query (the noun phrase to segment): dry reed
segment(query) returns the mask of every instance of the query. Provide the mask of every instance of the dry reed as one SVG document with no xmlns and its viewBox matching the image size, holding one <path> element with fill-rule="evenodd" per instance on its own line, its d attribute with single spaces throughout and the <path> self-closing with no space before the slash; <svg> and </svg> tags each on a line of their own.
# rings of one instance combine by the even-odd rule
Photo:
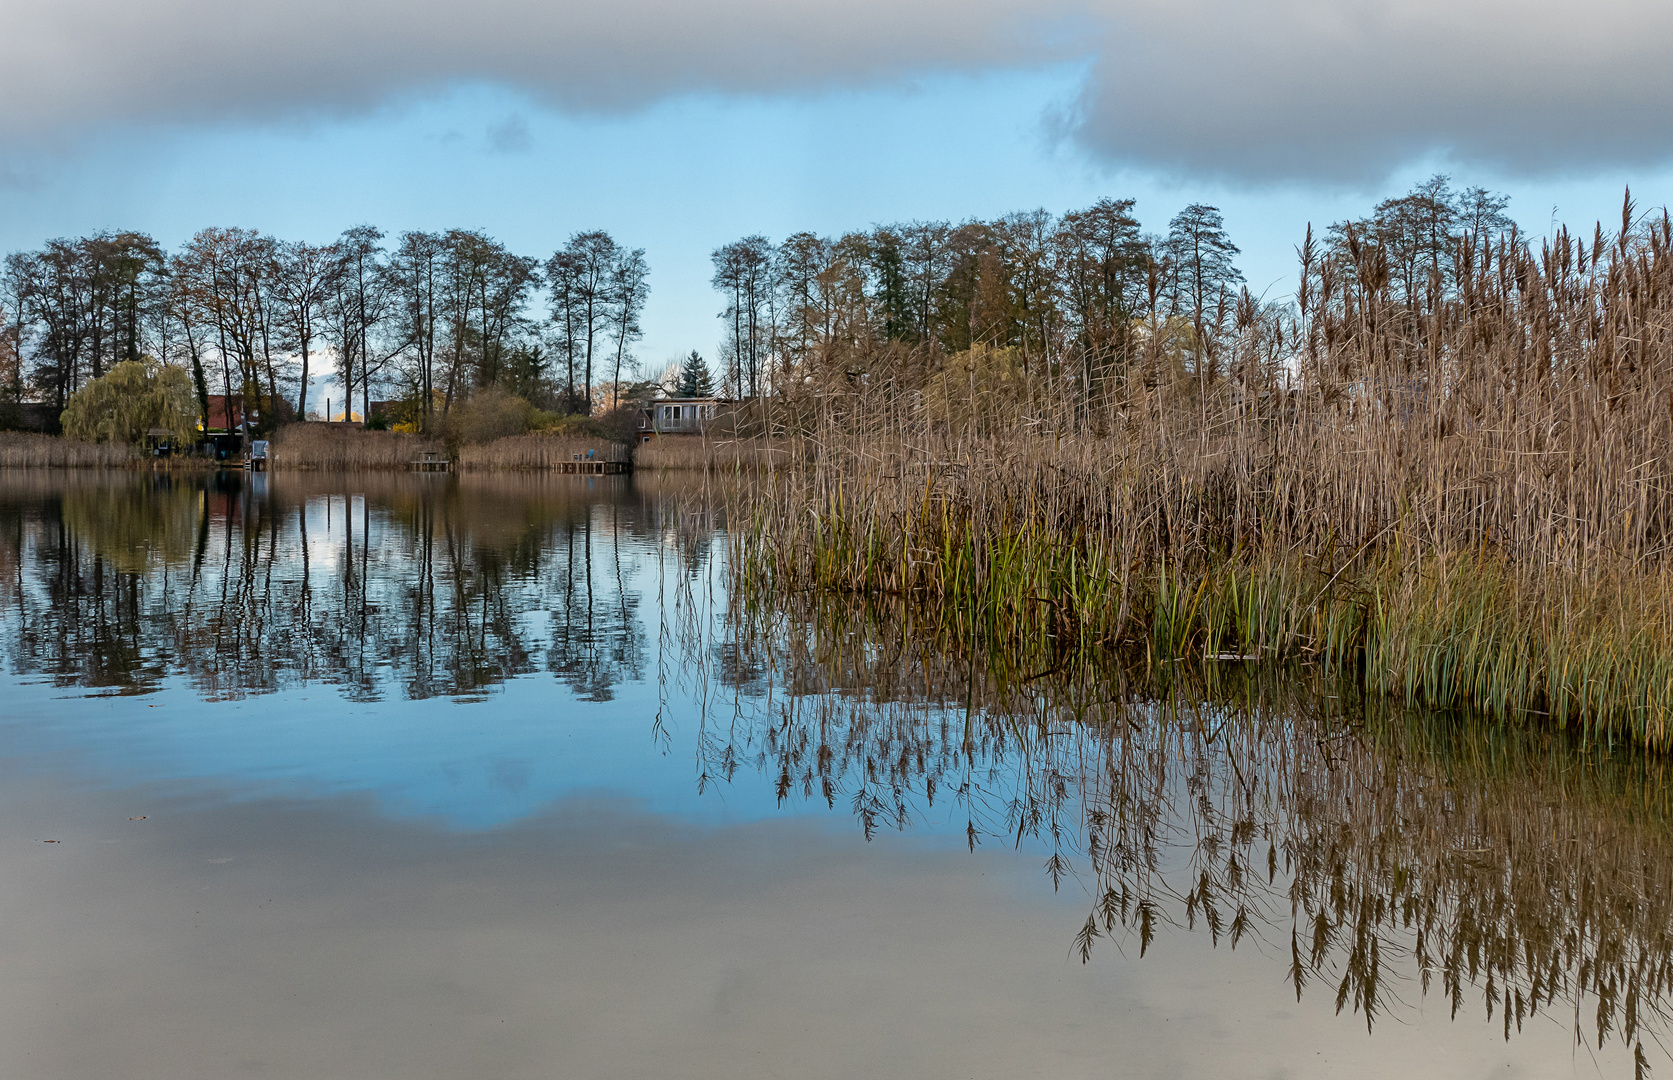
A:
<svg viewBox="0 0 1673 1080">
<path fill-rule="evenodd" d="M 419 436 L 388 432 L 369 431 L 343 426 L 304 423 L 288 425 L 274 435 L 270 452 L 272 467 L 277 469 L 310 470 L 403 469 L 424 453 L 441 453 L 443 448 L 439 441 Z"/>
<path fill-rule="evenodd" d="M 1416 308 L 1396 298 L 1386 266 L 1369 247 L 1321 257 L 1305 244 L 1298 307 L 1277 319 L 1241 303 L 1219 355 L 1182 356 L 1157 324 L 1138 328 L 1133 352 L 1095 384 L 1042 372 L 993 384 L 978 353 L 897 365 L 862 384 L 828 387 L 800 403 L 800 422 L 786 433 L 805 468 L 757 483 L 737 542 L 741 559 L 765 584 L 917 596 L 992 637 L 1033 630 L 1138 651 L 1154 662 L 1232 654 L 1313 660 L 1359 672 L 1368 686 L 1418 704 L 1476 706 L 1499 718 L 1537 714 L 1667 744 L 1673 696 L 1673 230 L 1664 216 L 1652 229 L 1634 227 L 1629 207 L 1621 236 L 1577 242 L 1563 233 L 1537 253 L 1509 239 L 1491 248 L 1461 243 L 1452 273 Z"/>
<path fill-rule="evenodd" d="M 790 464 L 799 444 L 793 441 L 758 438 L 711 438 L 695 436 L 672 436 L 659 438 L 637 448 L 634 457 L 636 470 L 645 471 L 680 470 L 713 471 L 730 471 L 764 469 Z"/>
<path fill-rule="evenodd" d="M 127 466 L 137 460 L 133 450 L 125 445 L 88 443 L 40 434 L 0 432 L 0 468 L 115 468 Z"/>
<path fill-rule="evenodd" d="M 623 444 L 600 438 L 580 438 L 555 435 L 527 434 L 503 437 L 483 444 L 461 446 L 457 456 L 458 467 L 466 470 L 525 469 L 552 469 L 578 459 L 613 462 L 624 462 L 632 459 L 631 449 Z"/>
</svg>

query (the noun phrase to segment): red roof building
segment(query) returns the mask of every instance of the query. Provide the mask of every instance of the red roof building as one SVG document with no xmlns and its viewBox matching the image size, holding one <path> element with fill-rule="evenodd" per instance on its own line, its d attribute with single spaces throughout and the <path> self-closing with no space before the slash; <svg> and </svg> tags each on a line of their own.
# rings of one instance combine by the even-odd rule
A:
<svg viewBox="0 0 1673 1080">
<path fill-rule="evenodd" d="M 239 430 L 245 421 L 244 401 L 241 394 L 232 395 L 208 395 L 208 414 L 205 425 L 205 432 L 223 431 L 229 433 Z"/>
</svg>

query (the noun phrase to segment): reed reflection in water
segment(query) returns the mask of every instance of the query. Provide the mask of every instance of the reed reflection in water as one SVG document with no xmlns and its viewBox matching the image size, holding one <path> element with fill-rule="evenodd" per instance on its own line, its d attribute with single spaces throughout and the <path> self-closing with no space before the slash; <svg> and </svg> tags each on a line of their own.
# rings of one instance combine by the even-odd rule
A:
<svg viewBox="0 0 1673 1080">
<path fill-rule="evenodd" d="M 1490 1018 L 1509 1055 L 1528 1024 L 1560 1024 L 1582 1061 L 1664 1064 L 1673 922 L 1673 845 L 1664 762 L 1638 753 L 1455 717 L 1391 712 L 1309 672 L 1182 664 L 1165 680 L 1027 640 L 1002 656 L 969 649 L 970 634 L 901 609 L 729 590 L 722 516 L 702 492 L 677 485 L 516 477 L 242 477 L 191 479 L 0 474 L 0 655 L 13 682 L 45 678 L 70 695 L 182 695 L 220 705 L 265 697 L 286 702 L 319 684 L 350 704 L 456 699 L 466 711 L 515 686 L 548 685 L 563 699 L 603 706 L 639 692 L 658 706 L 621 717 L 623 757 L 689 763 L 690 773 L 615 774 L 612 794 L 642 799 L 670 781 L 733 817 L 852 817 L 856 843 L 919 835 L 933 848 L 939 890 L 955 890 L 950 848 L 975 864 L 1004 852 L 1035 866 L 1059 959 L 1087 972 L 1179 964 L 1196 942 L 1260 959 L 1275 995 L 1326 1006 L 1371 1031 L 1368 1054 L 1395 1028 Z M 644 839 L 660 827 L 703 849 L 701 832 L 640 819 L 597 840 L 608 849 L 658 851 L 656 866 L 634 867 L 636 887 L 679 889 L 670 844 Z M 564 843 L 571 863 L 615 860 L 587 849 L 583 814 L 565 803 Z M 495 864 L 479 887 L 551 891 Z M 880 841 L 866 849 L 895 875 L 911 862 Z M 538 859 L 537 828 L 519 826 L 520 859 Z M 765 898 L 787 885 L 759 866 L 751 877 Z M 433 856 L 444 886 L 467 855 Z M 975 956 L 992 946 L 945 930 Z M 357 830 L 383 835 L 356 809 Z"/>
<path fill-rule="evenodd" d="M 1614 1038 L 1628 1048 L 1639 1075 L 1665 1053 L 1673 959 L 1673 833 L 1667 761 L 1635 750 L 1583 743 L 1562 733 L 1396 709 L 1334 680 L 1242 664 L 1207 664 L 1158 680 L 1039 649 L 971 657 L 947 626 L 915 624 L 910 610 L 803 598 L 785 605 L 740 605 L 720 646 L 730 670 L 750 672 L 752 712 L 712 719 L 699 743 L 700 778 L 733 780 L 746 765 L 773 784 L 781 803 L 813 802 L 849 810 L 866 836 L 935 819 L 962 827 L 967 845 L 1035 846 L 1052 888 L 1084 891 L 1089 911 L 1072 939 L 1074 956 L 1092 963 L 1101 942 L 1143 959 L 1172 931 L 1194 931 L 1231 950 L 1246 942 L 1286 962 L 1285 979 L 1294 995 L 1327 994 L 1336 1012 L 1359 1015 L 1368 1031 L 1387 1016 L 1408 1021 L 1421 999 L 1438 992 L 1452 1017 L 1473 1008 L 1500 1022 L 1507 1042 L 1541 1012 L 1569 1026 L 1575 1039 L 1601 1050 Z"/>
</svg>

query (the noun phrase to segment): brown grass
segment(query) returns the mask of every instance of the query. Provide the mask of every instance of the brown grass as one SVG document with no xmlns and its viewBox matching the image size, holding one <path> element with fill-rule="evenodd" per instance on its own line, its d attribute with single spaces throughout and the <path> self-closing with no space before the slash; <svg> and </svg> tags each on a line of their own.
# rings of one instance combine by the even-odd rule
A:
<svg viewBox="0 0 1673 1080">
<path fill-rule="evenodd" d="M 441 453 L 443 448 L 439 441 L 421 436 L 363 430 L 345 426 L 299 423 L 283 427 L 272 437 L 271 462 L 275 469 L 310 470 L 404 469 L 426 451 Z"/>
<path fill-rule="evenodd" d="M 605 439 L 541 434 L 506 436 L 487 443 L 460 447 L 457 460 L 458 468 L 468 470 L 534 470 L 551 469 L 575 459 L 576 454 L 585 459 L 590 451 L 595 461 L 626 461 L 631 459 L 631 449 L 625 445 Z"/>
<path fill-rule="evenodd" d="M 769 468 L 789 464 L 801 444 L 797 441 L 756 438 L 727 438 L 717 439 L 694 436 L 675 436 L 656 439 L 637 448 L 634 460 L 637 471 L 685 470 L 726 471 Z"/>
<path fill-rule="evenodd" d="M 94 444 L 41 434 L 0 432 L 0 468 L 114 468 L 127 466 L 138 461 L 135 451 L 124 445 Z"/>
<path fill-rule="evenodd" d="M 446 456 L 447 446 L 440 440 L 422 436 L 313 424 L 294 424 L 280 430 L 273 440 L 273 466 L 277 469 L 326 470 L 405 469 L 427 451 Z M 629 447 L 601 438 L 532 434 L 503 437 L 487 443 L 459 447 L 453 460 L 460 470 L 548 470 L 592 450 L 595 460 L 620 461 L 630 458 Z"/>
</svg>

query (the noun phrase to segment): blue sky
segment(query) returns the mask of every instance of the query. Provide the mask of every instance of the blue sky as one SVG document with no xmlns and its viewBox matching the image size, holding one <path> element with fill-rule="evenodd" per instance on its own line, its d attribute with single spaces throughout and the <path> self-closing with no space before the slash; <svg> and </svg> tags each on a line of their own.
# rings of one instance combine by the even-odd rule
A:
<svg viewBox="0 0 1673 1080">
<path fill-rule="evenodd" d="M 1251 68 L 1232 48 L 1249 29 L 1207 1 L 1177 6 L 1179 25 L 1157 22 L 1155 5 L 977 4 L 949 44 L 932 28 L 945 13 L 932 2 L 857 6 L 852 19 L 890 25 L 903 44 L 833 56 L 820 39 L 851 33 L 825 9 L 800 3 L 751 48 L 777 47 L 790 59 L 775 65 L 729 54 L 689 18 L 694 8 L 634 0 L 639 25 L 593 25 L 575 8 L 497 0 L 482 18 L 512 26 L 528 12 L 534 37 L 581 20 L 550 69 L 498 37 L 476 42 L 470 63 L 407 79 L 395 63 L 338 86 L 333 57 L 301 57 L 297 76 L 271 65 L 286 42 L 204 61 L 229 10 L 209 0 L 151 0 L 157 24 L 209 25 L 185 75 L 43 95 L 41 80 L 73 85 L 76 65 L 97 63 L 109 31 L 100 0 L 63 0 L 58 24 L 12 0 L 0 1 L 21 31 L 0 47 L 0 63 L 25 57 L 30 39 L 77 45 L 51 69 L 33 52 L 0 79 L 0 250 L 111 227 L 146 230 L 171 247 L 206 225 L 239 225 L 320 242 L 361 221 L 389 230 L 481 227 L 518 252 L 545 257 L 573 231 L 601 227 L 648 253 L 653 284 L 639 356 L 653 367 L 692 348 L 710 352 L 720 334 L 707 254 L 746 233 L 837 232 L 895 220 L 980 218 L 1039 206 L 1060 214 L 1107 195 L 1137 198 L 1140 221 L 1156 232 L 1187 202 L 1221 206 L 1251 287 L 1275 297 L 1288 293 L 1302 229 L 1353 215 L 1435 171 L 1507 192 L 1526 231 L 1617 218 L 1624 184 L 1645 204 L 1668 200 L 1667 134 L 1639 123 L 1624 99 L 1659 89 L 1611 74 L 1668 23 L 1651 17 L 1640 34 L 1591 47 L 1549 5 L 1513 5 L 1525 16 L 1506 47 L 1484 0 L 1449 5 L 1481 19 L 1447 24 L 1511 85 L 1546 48 L 1599 54 L 1559 69 L 1543 95 L 1524 102 L 1454 78 L 1451 99 L 1416 80 L 1372 98 L 1341 86 L 1340 59 L 1296 75 L 1293 54 Z M 1339 46 L 1345 12 L 1378 71 L 1435 51 L 1396 16 L 1433 5 L 1296 0 L 1278 12 L 1307 43 Z M 1203 76 L 1169 94 L 1137 84 L 1176 37 L 1194 30 L 1222 78 Z M 446 17 L 415 0 L 413 18 L 442 34 Z M 343 32 L 375 49 L 384 30 L 355 24 Z M 736 0 L 716 20 L 770 18 Z M 426 40 L 387 42 L 423 58 Z M 1566 123 L 1567 147 L 1539 132 Z M 1619 16 L 1656 10 L 1621 0 Z M 1108 24 L 1133 31 L 1113 45 Z M 161 43 L 155 64 L 175 62 Z M 598 74 L 613 59 L 621 77 Z"/>
</svg>

